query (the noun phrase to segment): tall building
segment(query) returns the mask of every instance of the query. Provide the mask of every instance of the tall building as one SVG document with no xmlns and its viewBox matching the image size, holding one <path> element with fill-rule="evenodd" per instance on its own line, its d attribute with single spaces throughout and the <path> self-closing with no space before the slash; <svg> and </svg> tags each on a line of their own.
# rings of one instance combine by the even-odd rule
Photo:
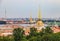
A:
<svg viewBox="0 0 60 41">
<path fill-rule="evenodd" d="M 33 24 L 31 23 L 33 23 L 32 12 L 30 12 L 30 26 L 33 27 Z"/>
<path fill-rule="evenodd" d="M 31 24 L 33 20 L 32 17 L 32 12 L 30 12 L 30 22 Z"/>
<path fill-rule="evenodd" d="M 42 20 L 42 16 L 41 13 L 40 8 L 39 6 L 38 15 L 38 19 L 36 25 L 39 27 L 44 26 L 44 24 Z"/>
<path fill-rule="evenodd" d="M 36 27 L 38 32 L 39 32 L 44 28 L 45 30 L 44 24 L 42 20 L 42 16 L 41 13 L 40 8 L 39 6 L 38 15 L 38 19 L 36 23 Z"/>
</svg>

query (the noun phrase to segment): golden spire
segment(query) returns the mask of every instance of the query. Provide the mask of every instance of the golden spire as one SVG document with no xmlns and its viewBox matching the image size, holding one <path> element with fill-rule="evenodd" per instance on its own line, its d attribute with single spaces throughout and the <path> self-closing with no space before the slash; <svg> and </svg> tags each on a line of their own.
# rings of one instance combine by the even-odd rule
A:
<svg viewBox="0 0 60 41">
<path fill-rule="evenodd" d="M 42 27 L 40 26 L 44 26 L 44 22 L 43 24 L 42 19 L 40 8 L 40 7 L 39 5 L 38 16 L 37 26 Z"/>
<path fill-rule="evenodd" d="M 30 12 L 30 23 L 32 23 L 32 12 Z"/>
<path fill-rule="evenodd" d="M 30 25 L 32 28 L 33 24 L 32 26 L 33 21 L 32 16 L 32 11 L 30 11 Z"/>
<path fill-rule="evenodd" d="M 42 19 L 40 8 L 40 7 L 39 5 L 38 14 L 38 19 Z"/>
</svg>

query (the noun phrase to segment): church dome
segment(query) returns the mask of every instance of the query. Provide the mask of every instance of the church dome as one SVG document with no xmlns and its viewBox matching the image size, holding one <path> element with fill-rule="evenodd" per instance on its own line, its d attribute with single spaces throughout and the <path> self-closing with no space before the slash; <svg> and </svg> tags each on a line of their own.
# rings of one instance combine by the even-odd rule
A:
<svg viewBox="0 0 60 41">
<path fill-rule="evenodd" d="M 40 20 L 38 20 L 36 24 L 38 27 L 44 26 L 44 23 Z"/>
</svg>

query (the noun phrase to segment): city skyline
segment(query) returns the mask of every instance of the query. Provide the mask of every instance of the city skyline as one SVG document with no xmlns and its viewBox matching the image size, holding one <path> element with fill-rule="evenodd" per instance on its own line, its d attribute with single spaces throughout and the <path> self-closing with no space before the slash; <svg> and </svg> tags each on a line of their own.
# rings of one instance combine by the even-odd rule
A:
<svg viewBox="0 0 60 41">
<path fill-rule="evenodd" d="M 30 11 L 32 11 L 32 17 L 35 18 L 38 16 L 38 12 L 39 6 L 40 4 L 40 11 L 42 15 L 43 18 L 56 18 L 60 17 L 60 1 L 58 0 L 0 0 L 0 18 L 5 17 L 5 7 L 6 9 L 6 14 L 7 18 L 29 18 L 30 16 Z"/>
</svg>

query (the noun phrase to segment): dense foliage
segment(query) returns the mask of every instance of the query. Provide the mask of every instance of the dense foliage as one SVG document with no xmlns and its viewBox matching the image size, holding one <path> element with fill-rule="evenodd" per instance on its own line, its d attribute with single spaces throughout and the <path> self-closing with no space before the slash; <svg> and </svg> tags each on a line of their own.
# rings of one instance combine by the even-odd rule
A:
<svg viewBox="0 0 60 41">
<path fill-rule="evenodd" d="M 24 33 L 23 29 L 19 28 L 14 29 L 13 32 L 13 36 L 9 36 L 3 37 L 5 36 L 1 37 L 0 36 L 0 41 L 60 41 L 60 32 L 58 33 L 53 33 L 53 32 L 50 27 L 46 27 L 46 29 L 42 29 L 42 31 L 38 32 L 37 33 L 37 29 L 33 27 L 31 29 L 30 27 L 30 32 L 28 36 L 25 36 Z"/>
</svg>

